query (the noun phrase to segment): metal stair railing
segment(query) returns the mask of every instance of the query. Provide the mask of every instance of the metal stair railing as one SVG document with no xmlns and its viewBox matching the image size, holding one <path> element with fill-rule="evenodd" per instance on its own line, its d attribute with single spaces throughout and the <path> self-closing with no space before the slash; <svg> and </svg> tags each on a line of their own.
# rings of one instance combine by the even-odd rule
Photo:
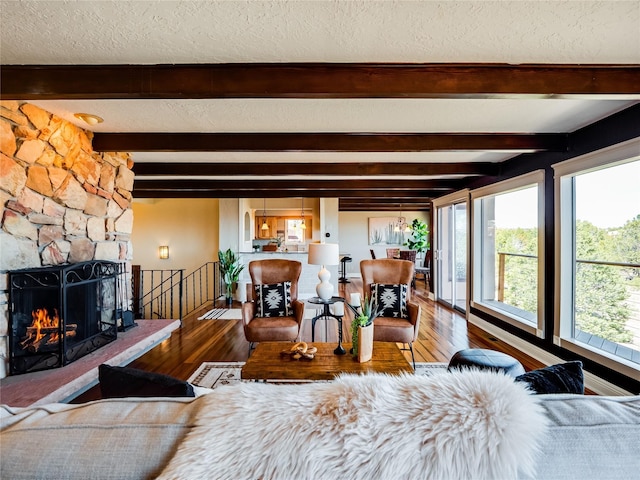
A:
<svg viewBox="0 0 640 480">
<path fill-rule="evenodd" d="M 132 265 L 133 305 L 135 317 L 139 319 L 145 319 L 162 318 L 166 319 L 177 318 L 182 321 L 183 315 L 183 284 L 184 270 L 143 270 L 137 265 Z"/>
<path fill-rule="evenodd" d="M 148 319 L 159 318 L 178 318 L 181 322 L 185 316 L 209 302 L 213 302 L 223 294 L 223 283 L 220 275 L 218 262 L 207 262 L 185 277 L 183 269 L 177 270 L 142 270 L 139 265 L 132 265 L 133 308 L 137 319 L 144 318 Z"/>
<path fill-rule="evenodd" d="M 219 262 L 207 262 L 184 278 L 185 307 L 186 310 L 185 315 L 187 315 L 209 302 L 213 302 L 223 295 L 223 283 L 220 275 Z"/>
</svg>

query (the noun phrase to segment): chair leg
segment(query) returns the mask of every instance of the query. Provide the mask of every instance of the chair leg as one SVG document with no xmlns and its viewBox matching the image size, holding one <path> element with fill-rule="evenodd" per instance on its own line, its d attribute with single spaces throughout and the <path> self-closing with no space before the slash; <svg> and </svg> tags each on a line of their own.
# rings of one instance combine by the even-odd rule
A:
<svg viewBox="0 0 640 480">
<path fill-rule="evenodd" d="M 412 343 L 409 343 L 409 349 L 411 353 L 412 358 L 412 362 L 414 370 L 415 372 L 416 366 L 414 352 L 412 347 Z"/>
<path fill-rule="evenodd" d="M 404 345 L 408 345 L 408 348 L 404 348 L 400 349 L 405 351 L 408 350 L 411 352 L 413 368 L 414 368 L 414 372 L 416 366 L 414 352 L 412 347 L 412 343 L 402 344 Z"/>
<path fill-rule="evenodd" d="M 255 348 L 255 343 L 253 342 L 249 342 L 248 358 L 250 357 L 252 352 Z"/>
</svg>

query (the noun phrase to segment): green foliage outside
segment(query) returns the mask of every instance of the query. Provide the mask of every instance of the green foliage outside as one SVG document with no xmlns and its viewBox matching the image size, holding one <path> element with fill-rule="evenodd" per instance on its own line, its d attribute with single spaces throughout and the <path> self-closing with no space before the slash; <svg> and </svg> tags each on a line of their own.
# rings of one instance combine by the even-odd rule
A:
<svg viewBox="0 0 640 480">
<path fill-rule="evenodd" d="M 619 267 L 578 263 L 576 267 L 576 287 L 575 310 L 576 327 L 580 330 L 616 343 L 624 343 L 631 342 L 633 338 L 632 333 L 624 327 L 631 314 L 630 308 L 624 302 L 630 297 Z M 628 262 L 628 259 L 621 259 L 616 252 L 619 235 L 609 235 L 607 231 L 594 226 L 590 222 L 576 221 L 576 258 L 582 260 L 598 260 Z"/>
<path fill-rule="evenodd" d="M 509 255 L 505 256 L 504 303 L 535 314 L 537 310 L 537 229 L 514 228 L 516 229 L 496 229 L 496 252 L 523 254 L 531 257 L 520 257 Z M 498 283 L 498 259 L 496 255 L 496 286 Z"/>
<path fill-rule="evenodd" d="M 631 307 L 625 302 L 630 296 L 628 287 L 636 288 L 640 287 L 640 269 L 631 267 L 627 268 L 605 265 L 596 265 L 578 262 L 576 268 L 575 320 L 577 329 L 616 343 L 630 343 L 633 339 L 633 334 L 624 327 L 631 314 Z M 640 264 L 640 214 L 620 228 L 610 230 L 599 228 L 586 221 L 576 221 L 576 259 L 587 260 Z M 532 312 L 537 310 L 537 259 L 533 258 L 506 256 L 505 273 L 504 303 Z M 496 252 L 525 254 L 537 257 L 537 229 L 497 229 L 496 234 Z M 496 255 L 496 284 L 497 286 L 498 259 Z"/>
<path fill-rule="evenodd" d="M 640 264 L 640 214 L 633 219 L 625 223 L 621 230 L 619 237 L 615 243 L 616 253 L 616 258 L 621 259 L 628 263 Z M 640 268 L 629 268 L 624 270 L 628 276 L 630 283 L 636 287 L 640 288 Z"/>
</svg>

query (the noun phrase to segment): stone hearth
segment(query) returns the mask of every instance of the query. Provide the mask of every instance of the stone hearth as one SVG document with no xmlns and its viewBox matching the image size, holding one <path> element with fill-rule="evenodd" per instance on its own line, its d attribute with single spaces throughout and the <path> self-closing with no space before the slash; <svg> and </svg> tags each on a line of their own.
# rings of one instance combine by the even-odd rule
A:
<svg viewBox="0 0 640 480">
<path fill-rule="evenodd" d="M 13 101 L 0 101 L 0 200 L 2 207 L 0 238 L 0 362 L 0 378 L 6 369 L 5 360 L 8 356 L 8 310 L 10 303 L 7 272 L 14 270 L 104 260 L 123 263 L 126 271 L 122 292 L 130 292 L 132 248 L 130 240 L 133 223 L 133 213 L 131 205 L 134 176 L 132 169 L 133 163 L 128 153 L 106 152 L 94 152 L 92 145 L 92 132 L 84 130 L 32 104 Z M 118 302 L 127 310 L 131 299 L 125 298 Z"/>
<path fill-rule="evenodd" d="M 138 326 L 124 333 L 120 333 L 115 341 L 99 349 L 71 364 L 61 368 L 36 372 L 8 377 L 0 380 L 0 396 L 3 404 L 19 407 L 69 401 L 98 383 L 98 366 L 103 363 L 118 366 L 125 365 L 139 357 L 170 336 L 172 331 L 180 327 L 180 320 L 137 320 Z"/>
</svg>

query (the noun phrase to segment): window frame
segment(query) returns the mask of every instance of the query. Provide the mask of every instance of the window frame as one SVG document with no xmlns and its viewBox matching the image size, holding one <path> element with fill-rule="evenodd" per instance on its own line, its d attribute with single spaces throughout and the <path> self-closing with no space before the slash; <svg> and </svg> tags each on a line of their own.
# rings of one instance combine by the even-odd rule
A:
<svg viewBox="0 0 640 480">
<path fill-rule="evenodd" d="M 575 207 L 574 178 L 579 175 L 640 160 L 640 138 L 636 138 L 552 165 L 554 172 L 554 186 L 555 208 L 554 216 L 555 228 L 554 246 L 555 250 L 555 290 L 554 313 L 554 331 L 553 340 L 554 344 L 633 378 L 637 377 L 640 370 L 640 366 L 623 358 L 573 339 L 574 308 L 575 224 Z"/>
<path fill-rule="evenodd" d="M 470 211 L 472 228 L 470 229 L 471 247 L 470 277 L 472 280 L 470 288 L 469 305 L 473 308 L 493 316 L 509 324 L 540 338 L 544 338 L 545 325 L 544 321 L 545 301 L 544 293 L 545 289 L 545 252 L 544 248 L 545 228 L 545 197 L 544 193 L 545 179 L 545 171 L 541 169 L 526 174 L 479 188 L 471 191 Z M 485 303 L 480 300 L 482 292 L 482 273 L 481 269 L 482 255 L 482 216 L 476 202 L 485 198 L 523 189 L 533 186 L 537 187 L 537 214 L 538 218 L 537 253 L 537 280 L 538 284 L 537 299 L 537 309 L 535 322 L 530 322 L 508 311 L 499 309 Z"/>
</svg>

